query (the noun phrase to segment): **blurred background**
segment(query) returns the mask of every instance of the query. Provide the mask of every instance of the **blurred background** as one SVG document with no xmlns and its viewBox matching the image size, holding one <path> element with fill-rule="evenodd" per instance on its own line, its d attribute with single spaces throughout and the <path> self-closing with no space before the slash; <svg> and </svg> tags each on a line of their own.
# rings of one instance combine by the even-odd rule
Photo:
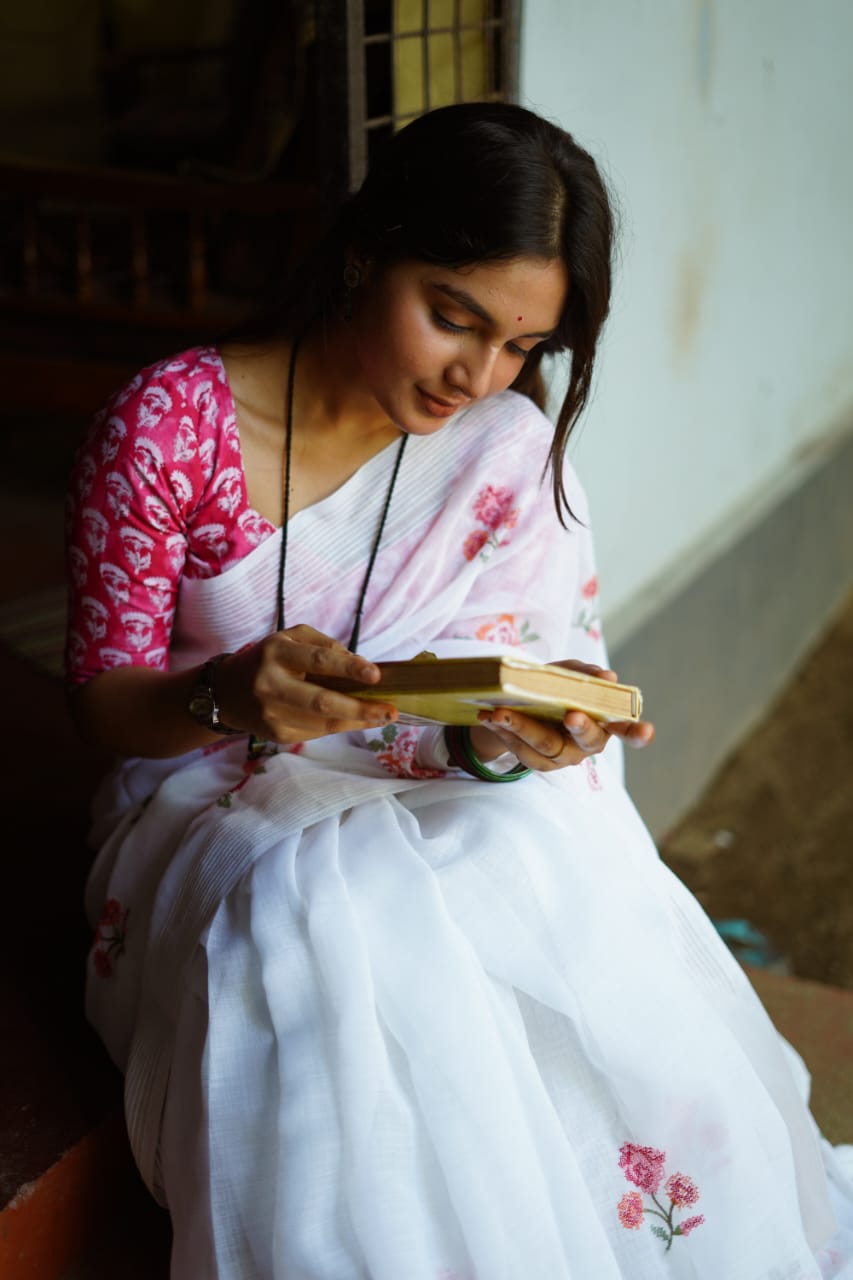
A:
<svg viewBox="0 0 853 1280">
<path fill-rule="evenodd" d="M 510 98 L 557 120 L 597 157 L 620 207 L 621 235 L 616 290 L 592 402 L 570 449 L 591 501 L 599 562 L 603 625 L 619 675 L 642 686 L 658 742 L 628 759 L 628 784 L 668 863 L 692 888 L 751 972 L 776 1022 L 804 1051 L 817 1080 L 816 1114 L 831 1137 L 853 1138 L 853 602 L 853 7 L 845 0 L 609 0 L 605 6 L 550 0 L 28 0 L 0 12 L 0 405 L 4 452 L 0 484 L 0 668 L 6 713 L 7 851 L 0 974 L 0 1023 L 10 1044 L 0 1102 L 0 1269 L 5 1278 L 105 1275 L 82 1248 L 96 1223 L 101 1258 L 107 1252 L 105 1183 L 133 1186 L 118 1116 L 120 1085 L 80 1019 L 82 957 L 88 940 L 80 908 L 87 801 L 105 762 L 77 744 L 65 714 L 60 674 L 64 605 L 62 494 L 75 445 L 90 414 L 143 363 L 216 336 L 263 303 L 269 284 L 314 239 L 396 128 L 424 110 L 453 101 Z M 157 1216 L 144 1220 L 154 1253 L 121 1261 L 126 1276 L 162 1274 L 167 1231 Z M 555 399 L 566 372 L 558 363 L 549 371 Z"/>
</svg>

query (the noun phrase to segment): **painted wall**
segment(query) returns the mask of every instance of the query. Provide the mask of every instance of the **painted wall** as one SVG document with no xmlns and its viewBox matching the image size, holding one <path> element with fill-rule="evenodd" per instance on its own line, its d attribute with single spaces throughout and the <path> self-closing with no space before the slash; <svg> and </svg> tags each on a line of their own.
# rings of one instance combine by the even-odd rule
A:
<svg viewBox="0 0 853 1280">
<path fill-rule="evenodd" d="M 524 7 L 520 100 L 563 123 L 601 161 L 622 206 L 622 258 L 613 312 L 602 352 L 596 395 L 572 455 L 591 497 L 611 643 L 618 643 L 791 488 L 832 435 L 853 423 L 853 4 L 844 0 L 610 0 L 605 4 L 583 4 L 578 0 L 528 0 Z"/>
</svg>

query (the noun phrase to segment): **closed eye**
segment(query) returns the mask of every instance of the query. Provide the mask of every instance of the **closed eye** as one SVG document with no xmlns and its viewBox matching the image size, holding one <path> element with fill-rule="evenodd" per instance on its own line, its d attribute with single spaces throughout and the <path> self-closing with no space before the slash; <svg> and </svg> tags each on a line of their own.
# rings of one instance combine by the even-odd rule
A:
<svg viewBox="0 0 853 1280">
<path fill-rule="evenodd" d="M 469 327 L 459 325 L 452 322 L 435 309 L 432 309 L 432 316 L 435 323 L 440 327 L 448 331 L 455 333 L 462 333 L 471 331 Z"/>
<path fill-rule="evenodd" d="M 462 326 L 451 321 L 434 308 L 431 314 L 435 323 L 441 328 L 454 333 L 464 333 L 471 332 L 470 326 Z M 524 360 L 528 358 L 531 352 L 520 347 L 516 343 L 508 342 L 507 349 L 514 357 Z"/>
</svg>

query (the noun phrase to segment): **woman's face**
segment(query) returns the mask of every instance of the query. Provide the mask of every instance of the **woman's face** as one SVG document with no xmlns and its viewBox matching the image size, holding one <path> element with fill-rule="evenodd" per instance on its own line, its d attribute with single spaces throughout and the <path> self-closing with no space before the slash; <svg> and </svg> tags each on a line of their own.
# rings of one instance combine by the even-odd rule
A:
<svg viewBox="0 0 853 1280">
<path fill-rule="evenodd" d="M 411 260 L 381 268 L 368 266 L 362 286 L 356 292 L 352 329 L 356 354 L 367 389 L 395 425 L 409 434 L 424 435 L 439 430 L 458 409 L 509 387 L 522 370 L 527 355 L 557 327 L 565 302 L 568 286 L 567 270 L 563 261 L 529 257 L 453 269 Z"/>
</svg>

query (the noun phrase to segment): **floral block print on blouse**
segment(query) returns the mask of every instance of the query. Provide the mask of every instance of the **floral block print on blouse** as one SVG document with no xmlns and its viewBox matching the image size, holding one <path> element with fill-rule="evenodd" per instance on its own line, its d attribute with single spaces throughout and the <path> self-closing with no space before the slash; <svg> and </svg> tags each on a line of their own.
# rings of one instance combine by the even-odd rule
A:
<svg viewBox="0 0 853 1280">
<path fill-rule="evenodd" d="M 275 531 L 272 525 L 249 506 L 233 400 L 219 353 L 212 348 L 196 348 L 143 370 L 98 413 L 79 451 L 72 476 L 68 502 L 68 563 L 71 603 L 67 648 L 67 672 L 71 682 L 83 682 L 102 670 L 127 664 L 166 668 L 179 578 L 208 578 L 222 573 Z"/>
</svg>

